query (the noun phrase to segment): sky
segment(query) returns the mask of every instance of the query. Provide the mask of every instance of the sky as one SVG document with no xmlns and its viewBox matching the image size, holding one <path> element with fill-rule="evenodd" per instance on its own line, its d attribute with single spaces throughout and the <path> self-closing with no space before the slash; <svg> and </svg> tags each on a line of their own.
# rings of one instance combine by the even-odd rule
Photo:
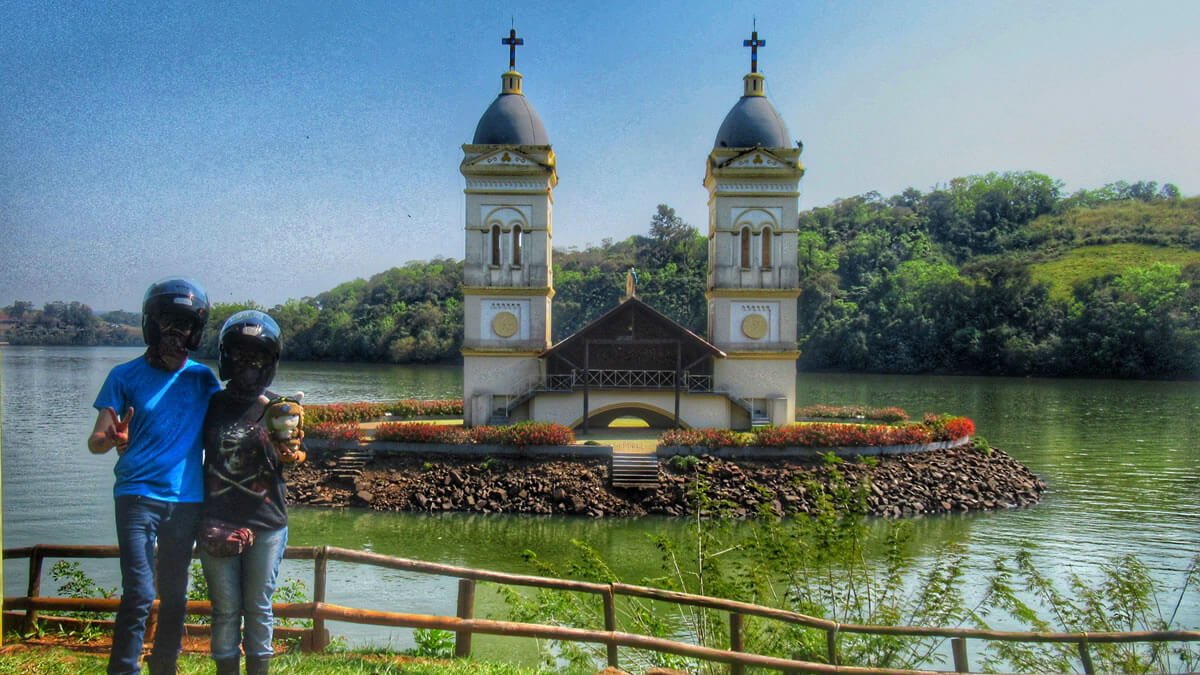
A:
<svg viewBox="0 0 1200 675">
<path fill-rule="evenodd" d="M 665 203 L 702 232 L 707 223 L 705 161 L 723 117 L 739 98 L 751 57 L 742 43 L 757 26 L 766 93 L 804 149 L 801 210 L 874 190 L 888 197 L 912 186 L 924 192 L 955 177 L 998 171 L 1040 171 L 1062 181 L 1067 192 L 1120 180 L 1174 182 L 1186 196 L 1200 193 L 1199 1 L 918 0 L 745 2 L 733 0 L 641 1 L 231 2 L 95 3 L 0 0 L 0 304 L 80 300 L 96 310 L 138 310 L 147 285 L 169 275 L 200 280 L 214 302 L 255 302 L 268 308 L 415 260 L 463 257 L 464 185 L 458 163 L 481 115 L 499 92 L 509 53 L 499 40 L 514 26 L 525 44 L 516 53 L 526 95 L 545 125 L 558 160 L 553 229 L 555 248 L 577 248 L 646 233 L 657 204 Z"/>
</svg>

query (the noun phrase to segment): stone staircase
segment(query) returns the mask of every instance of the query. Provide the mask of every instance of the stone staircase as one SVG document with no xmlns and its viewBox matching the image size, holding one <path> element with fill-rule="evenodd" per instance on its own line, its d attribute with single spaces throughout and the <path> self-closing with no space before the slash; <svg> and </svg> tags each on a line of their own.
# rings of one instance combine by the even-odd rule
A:
<svg viewBox="0 0 1200 675">
<path fill-rule="evenodd" d="M 369 452 L 361 448 L 356 448 L 343 451 L 336 459 L 336 465 L 330 469 L 330 473 L 337 478 L 352 480 L 361 475 L 362 471 L 370 457 Z"/>
<path fill-rule="evenodd" d="M 658 457 L 654 454 L 636 453 L 624 453 L 618 452 L 614 449 L 611 462 L 610 484 L 616 488 L 641 489 L 656 489 L 659 485 Z"/>
</svg>

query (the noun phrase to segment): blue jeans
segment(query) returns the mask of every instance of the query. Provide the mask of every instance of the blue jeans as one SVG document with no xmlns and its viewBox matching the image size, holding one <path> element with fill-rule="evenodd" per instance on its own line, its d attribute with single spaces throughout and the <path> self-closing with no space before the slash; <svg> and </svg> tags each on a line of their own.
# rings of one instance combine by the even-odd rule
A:
<svg viewBox="0 0 1200 675">
<path fill-rule="evenodd" d="M 211 649 L 213 659 L 221 660 L 238 656 L 240 644 L 247 658 L 270 657 L 273 653 L 272 641 L 273 629 L 272 596 L 275 589 L 279 567 L 286 547 L 288 530 L 286 526 L 280 529 L 256 532 L 253 545 L 239 556 L 213 557 L 201 549 L 201 559 L 212 605 L 212 626 Z"/>
<path fill-rule="evenodd" d="M 119 675 L 140 672 L 140 658 L 143 647 L 146 621 L 154 599 L 156 576 L 160 605 L 152 660 L 174 661 L 180 652 L 186 607 L 190 563 L 201 504 L 166 502 L 142 496 L 119 496 L 114 500 L 122 579 L 122 595 L 115 622 L 108 674 Z M 157 543 L 157 562 L 154 554 Z"/>
</svg>

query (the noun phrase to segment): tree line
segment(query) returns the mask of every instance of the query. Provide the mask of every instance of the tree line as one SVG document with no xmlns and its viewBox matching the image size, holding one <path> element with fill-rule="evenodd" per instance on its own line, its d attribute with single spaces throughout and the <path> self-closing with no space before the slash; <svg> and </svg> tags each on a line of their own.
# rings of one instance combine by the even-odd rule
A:
<svg viewBox="0 0 1200 675">
<path fill-rule="evenodd" d="M 912 188 L 887 198 L 873 191 L 800 213 L 798 239 L 800 368 L 806 370 L 1160 378 L 1200 378 L 1200 264 L 1185 261 L 1200 248 L 1200 198 L 1184 198 L 1173 184 L 1119 182 L 1066 195 L 1061 182 L 1036 172 L 1008 172 L 957 178 L 924 193 Z M 415 262 L 267 309 L 250 302 L 215 305 L 210 326 L 218 326 L 233 312 L 248 308 L 268 310 L 284 330 L 286 359 L 402 363 L 457 360 L 463 332 L 462 261 L 437 258 Z M 636 269 L 638 297 L 694 332 L 705 334 L 707 237 L 662 204 L 651 217 L 647 234 L 555 252 L 552 338 L 560 341 L 616 305 L 624 294 L 626 272 Z M 102 330 L 100 326 L 138 325 L 135 313 L 113 313 L 97 318 L 80 303 L 52 303 L 39 311 L 24 302 L 3 311 L 42 331 L 9 329 L 9 341 L 66 340 L 57 344 L 111 344 L 116 335 L 138 338 L 137 331 Z M 1058 281 L 1070 287 L 1058 293 L 1034 271 L 1085 246 L 1102 252 L 1115 243 L 1150 247 L 1147 259 L 1100 274 L 1084 273 Z M 217 330 L 208 330 L 200 354 L 215 357 Z M 1157 251 L 1184 252 L 1183 263 L 1157 262 Z"/>
</svg>

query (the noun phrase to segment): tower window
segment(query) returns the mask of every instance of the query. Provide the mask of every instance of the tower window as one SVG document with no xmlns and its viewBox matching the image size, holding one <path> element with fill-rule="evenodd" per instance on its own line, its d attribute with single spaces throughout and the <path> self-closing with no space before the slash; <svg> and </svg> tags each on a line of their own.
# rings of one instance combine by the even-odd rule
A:
<svg viewBox="0 0 1200 675">
<path fill-rule="evenodd" d="M 760 265 L 764 268 L 769 268 L 772 264 L 771 256 L 772 236 L 770 228 L 764 227 L 762 231 L 761 254 Z"/>
<path fill-rule="evenodd" d="M 501 262 L 501 230 L 499 225 L 493 225 L 491 229 L 491 266 L 500 266 Z"/>
<path fill-rule="evenodd" d="M 740 243 L 741 252 L 740 259 L 740 266 L 744 269 L 748 269 L 752 267 L 751 254 L 751 234 L 749 226 L 741 228 Z"/>
<path fill-rule="evenodd" d="M 522 229 L 519 225 L 515 225 L 512 231 L 512 266 L 519 267 L 522 263 Z"/>
</svg>

